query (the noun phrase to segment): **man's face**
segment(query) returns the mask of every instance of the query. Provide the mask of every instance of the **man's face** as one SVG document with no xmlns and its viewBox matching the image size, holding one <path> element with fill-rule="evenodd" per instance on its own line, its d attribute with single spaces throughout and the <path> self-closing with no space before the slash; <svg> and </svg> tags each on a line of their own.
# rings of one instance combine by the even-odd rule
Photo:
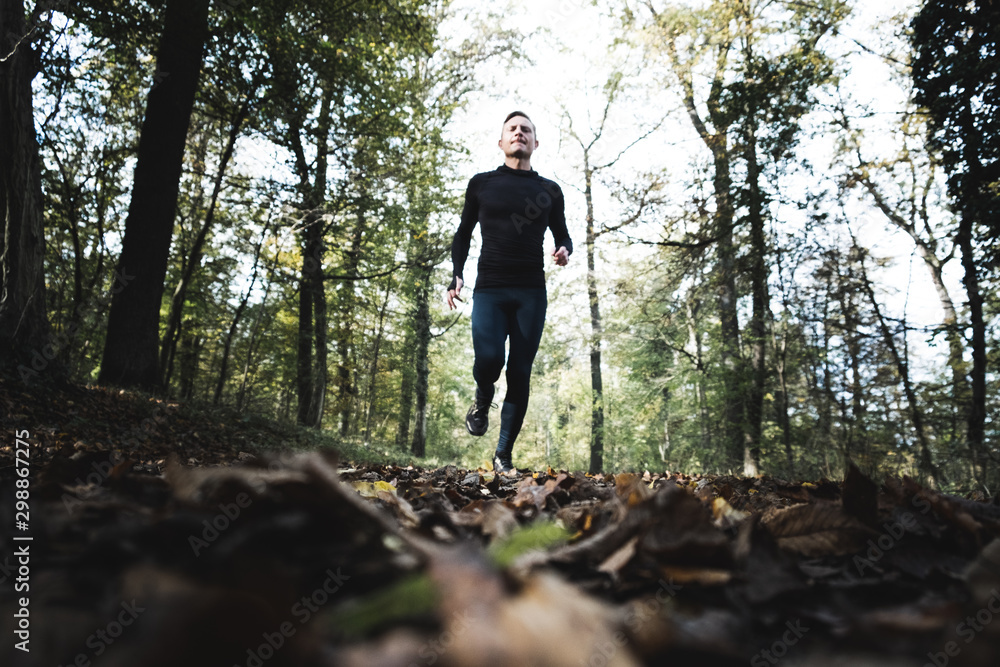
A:
<svg viewBox="0 0 1000 667">
<path fill-rule="evenodd" d="M 498 143 L 505 156 L 517 158 L 529 158 L 538 145 L 535 135 L 535 131 L 531 121 L 522 116 L 514 116 L 506 121 L 503 127 L 501 138 Z"/>
</svg>

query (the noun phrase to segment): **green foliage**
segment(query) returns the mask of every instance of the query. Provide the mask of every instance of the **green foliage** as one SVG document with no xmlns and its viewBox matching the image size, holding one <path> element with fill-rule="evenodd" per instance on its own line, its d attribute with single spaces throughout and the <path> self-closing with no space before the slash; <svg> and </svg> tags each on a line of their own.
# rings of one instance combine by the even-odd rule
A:
<svg viewBox="0 0 1000 667">
<path fill-rule="evenodd" d="M 391 625 L 403 619 L 421 618 L 435 610 L 438 604 L 438 593 L 436 587 L 427 574 L 415 574 L 408 576 L 385 588 L 376 591 L 359 600 L 340 606 L 332 614 L 330 620 L 333 627 L 347 638 L 356 639 L 365 637 L 377 630 Z"/>
<path fill-rule="evenodd" d="M 519 557 L 535 551 L 545 551 L 558 544 L 565 542 L 571 537 L 571 532 L 566 527 L 553 522 L 536 522 L 517 529 L 508 536 L 491 544 L 488 552 L 490 557 L 499 568 L 508 567 Z"/>
</svg>

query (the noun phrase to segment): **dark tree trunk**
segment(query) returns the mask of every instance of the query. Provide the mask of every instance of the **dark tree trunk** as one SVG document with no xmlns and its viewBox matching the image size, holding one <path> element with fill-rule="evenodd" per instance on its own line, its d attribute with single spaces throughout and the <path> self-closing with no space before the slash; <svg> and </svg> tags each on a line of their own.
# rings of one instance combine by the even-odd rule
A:
<svg viewBox="0 0 1000 667">
<path fill-rule="evenodd" d="M 187 334 L 181 342 L 180 369 L 180 398 L 187 400 L 194 396 L 195 382 L 197 377 L 201 351 L 205 340 L 197 334 Z"/>
<path fill-rule="evenodd" d="M 415 372 L 414 363 L 415 357 L 413 352 L 415 340 L 413 332 L 408 332 L 404 340 L 403 358 L 402 360 L 399 410 L 396 437 L 396 443 L 397 447 L 404 449 L 409 445 L 410 425 L 413 411 L 414 395 L 414 380 Z"/>
<path fill-rule="evenodd" d="M 586 218 L 587 272 L 587 287 L 589 302 L 591 333 L 589 345 L 591 380 L 591 434 L 589 472 L 594 475 L 603 471 L 604 440 L 604 418 L 603 383 L 601 361 L 602 322 L 599 305 L 599 297 L 596 278 L 594 212 L 592 193 L 592 183 L 593 171 L 588 163 L 589 157 L 585 154 L 585 196 L 587 209 Z"/>
<path fill-rule="evenodd" d="M 972 352 L 971 399 L 968 411 L 967 437 L 976 474 L 982 479 L 986 474 L 984 448 L 985 438 L 986 394 L 986 331 L 983 308 L 983 298 L 980 290 L 978 272 L 972 239 L 973 224 L 970 215 L 967 211 L 962 214 L 959 231 L 956 240 L 961 252 L 962 265 L 965 270 L 963 281 L 967 293 L 972 334 L 971 348 Z"/>
<path fill-rule="evenodd" d="M 660 418 L 663 425 L 663 435 L 661 443 L 658 448 L 659 457 L 661 463 L 668 464 L 669 461 L 668 456 L 670 452 L 671 444 L 670 417 L 670 403 L 671 393 L 669 387 L 664 385 L 661 390 L 661 403 Z"/>
<path fill-rule="evenodd" d="M 300 425 L 315 426 L 314 409 L 318 370 L 315 363 L 313 354 L 316 337 L 314 314 L 314 308 L 319 294 L 324 293 L 321 269 L 322 250 L 321 225 L 318 213 L 309 212 L 306 216 L 303 233 L 303 264 L 300 278 L 297 369 L 297 392 L 298 398 L 297 421 Z"/>
<path fill-rule="evenodd" d="M 862 349 L 860 328 L 861 322 L 854 299 L 853 291 L 856 285 L 853 268 L 849 265 L 845 279 L 838 287 L 843 323 L 842 329 L 847 348 L 850 373 L 850 380 L 844 383 L 850 387 L 851 403 L 850 417 L 847 418 L 846 405 L 843 406 L 845 422 L 848 426 L 848 434 L 844 445 L 846 459 L 851 460 L 858 456 L 866 457 L 868 453 L 868 445 L 866 433 L 866 420 L 867 408 L 862 384 L 861 369 L 861 359 Z M 848 258 L 849 263 L 854 258 Z"/>
<path fill-rule="evenodd" d="M 733 245 L 731 221 L 730 226 L 723 231 L 717 247 L 718 273 L 716 285 L 720 320 L 721 353 L 724 393 L 724 430 L 726 443 L 727 465 L 734 470 L 743 467 L 745 442 L 744 431 L 744 376 L 742 358 L 740 354 L 740 337 L 737 310 L 737 293 L 735 285 L 735 253 Z"/>
<path fill-rule="evenodd" d="M 321 424 L 325 399 L 327 375 L 326 302 L 323 265 L 324 255 L 324 228 L 321 212 L 326 196 L 329 146 L 328 139 L 332 98 L 332 91 L 324 85 L 316 136 L 316 148 L 315 171 L 311 180 L 302 144 L 302 129 L 297 124 L 290 129 L 296 155 L 296 166 L 304 201 L 305 216 L 303 227 L 302 267 L 299 294 L 299 314 L 297 368 L 297 424 L 319 428 Z M 315 346 L 315 362 L 312 354 Z"/>
<path fill-rule="evenodd" d="M 145 116 L 141 131 L 131 201 L 126 221 L 122 252 L 116 269 L 126 285 L 113 297 L 99 379 L 101 383 L 156 389 L 160 383 L 159 360 L 159 317 L 180 181 L 185 144 L 208 32 L 208 0 L 168 0 L 157 60 L 157 74 L 148 96 Z"/>
<path fill-rule="evenodd" d="M 40 166 L 33 116 L 32 81 L 38 69 L 37 54 L 30 46 L 30 38 L 18 43 L 27 33 L 23 2 L 19 0 L 0 0 L 0 156 L 0 214 L 3 218 L 3 229 L 0 238 L 0 273 L 2 277 L 0 296 L 0 366 L 18 365 L 22 380 L 29 381 L 55 359 L 55 348 L 47 345 L 49 330 L 45 306 L 45 285 L 43 269 L 44 244 Z"/>
<path fill-rule="evenodd" d="M 788 389 L 786 373 L 787 347 L 787 334 L 782 337 L 780 344 L 775 340 L 776 373 L 779 386 L 778 393 L 776 397 L 778 423 L 782 433 L 782 439 L 786 460 L 788 479 L 795 479 L 795 468 L 792 444 L 791 424 L 789 412 L 789 406 Z"/>
<path fill-rule="evenodd" d="M 822 399 L 820 403 L 818 425 L 817 429 L 826 461 L 828 452 L 834 448 L 833 427 L 833 409 L 836 399 L 833 384 L 833 375 L 830 362 L 831 346 L 831 334 L 829 324 L 829 300 L 824 300 L 822 324 L 823 329 L 822 362 L 822 380 L 821 391 Z M 826 294 L 830 294 L 830 285 L 828 281 Z"/>
<path fill-rule="evenodd" d="M 430 327 L 429 292 L 428 286 L 431 278 L 431 267 L 421 267 L 416 296 L 416 312 L 414 320 L 414 334 L 416 342 L 415 357 L 416 372 L 415 383 L 415 423 L 411 450 L 414 456 L 422 457 L 426 454 L 427 418 L 427 401 L 429 386 L 429 369 L 428 358 L 431 335 Z"/>
<path fill-rule="evenodd" d="M 317 279 L 313 295 L 314 300 L 313 307 L 316 360 L 313 375 L 313 389 L 309 412 L 306 420 L 306 424 L 320 429 L 322 422 L 325 403 L 328 374 L 328 337 L 327 300 L 323 267 L 323 255 L 324 245 L 320 238 L 319 252 L 317 256 L 319 260 L 319 267 L 317 271 Z"/>
<path fill-rule="evenodd" d="M 760 465 L 760 452 L 763 430 L 763 411 L 766 377 L 766 345 L 769 296 L 768 285 L 767 247 L 764 227 L 763 204 L 759 181 L 760 171 L 758 161 L 755 126 L 755 111 L 751 110 L 746 141 L 748 220 L 750 227 L 750 272 L 752 296 L 752 313 L 748 327 L 750 351 L 750 379 L 746 404 L 746 424 L 744 454 L 744 476 L 757 476 Z"/>
</svg>

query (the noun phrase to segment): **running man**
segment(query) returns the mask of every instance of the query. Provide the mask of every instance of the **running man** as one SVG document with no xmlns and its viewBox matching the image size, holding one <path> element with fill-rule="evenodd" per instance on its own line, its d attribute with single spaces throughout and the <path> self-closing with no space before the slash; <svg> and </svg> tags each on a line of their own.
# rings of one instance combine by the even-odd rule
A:
<svg viewBox="0 0 1000 667">
<path fill-rule="evenodd" d="M 464 283 L 463 272 L 475 226 L 480 223 L 482 240 L 471 320 L 475 358 L 472 372 L 477 386 L 475 400 L 466 417 L 467 430 L 474 436 L 483 436 L 489 427 L 488 415 L 498 379 L 505 363 L 505 342 L 509 337 L 510 349 L 506 364 L 507 391 L 501 409 L 499 438 L 493 461 L 494 470 L 501 473 L 515 471 L 511 459 L 513 447 L 527 410 L 531 370 L 543 329 L 547 303 L 544 273 L 543 241 L 546 228 L 551 230 L 556 249 L 551 253 L 557 266 L 565 266 L 574 248 L 566 227 L 563 192 L 555 182 L 542 177 L 530 167 L 530 157 L 538 145 L 534 124 L 524 112 L 514 111 L 506 117 L 498 144 L 506 159 L 496 170 L 475 175 L 468 184 L 461 220 L 452 244 L 453 278 L 446 295 L 449 308 L 454 309 Z"/>
</svg>

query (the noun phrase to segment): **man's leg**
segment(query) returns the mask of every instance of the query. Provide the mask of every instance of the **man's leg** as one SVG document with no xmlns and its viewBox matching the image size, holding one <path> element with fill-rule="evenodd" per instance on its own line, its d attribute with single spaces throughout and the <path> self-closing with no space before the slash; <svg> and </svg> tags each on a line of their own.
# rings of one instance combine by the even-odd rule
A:
<svg viewBox="0 0 1000 667">
<path fill-rule="evenodd" d="M 543 329 L 547 305 L 546 288 L 509 288 L 517 295 L 516 308 L 511 315 L 510 350 L 507 362 L 507 390 L 501 412 L 501 426 L 497 454 L 506 459 L 510 458 L 514 442 L 521 428 L 527 409 L 532 365 L 538 349 Z"/>
<path fill-rule="evenodd" d="M 508 324 L 507 318 L 502 308 L 501 296 L 496 289 L 481 289 L 473 296 L 473 309 L 471 317 L 474 355 L 473 375 L 477 385 L 477 403 L 484 403 L 488 407 L 494 397 L 495 385 L 504 366 L 504 350 Z"/>
</svg>

